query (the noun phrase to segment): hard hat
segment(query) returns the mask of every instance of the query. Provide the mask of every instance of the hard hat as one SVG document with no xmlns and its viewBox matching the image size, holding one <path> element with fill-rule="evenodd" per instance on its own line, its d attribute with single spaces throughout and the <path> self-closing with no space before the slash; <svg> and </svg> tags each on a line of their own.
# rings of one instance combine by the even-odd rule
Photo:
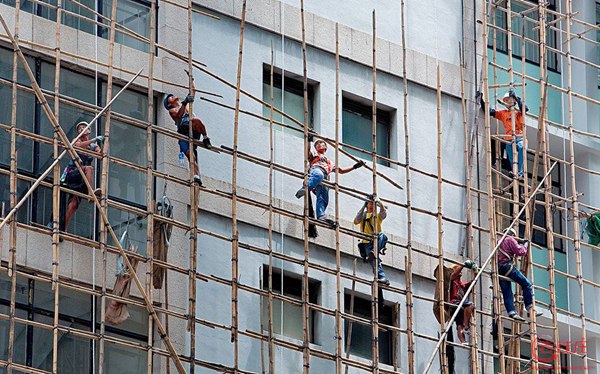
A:
<svg viewBox="0 0 600 374">
<path fill-rule="evenodd" d="M 452 269 L 456 269 L 460 267 L 460 265 L 458 264 L 453 264 L 449 267 Z"/>
<path fill-rule="evenodd" d="M 503 231 L 503 232 L 507 234 L 508 235 L 515 236 L 517 235 L 515 230 L 512 228 L 508 228 Z"/>
<path fill-rule="evenodd" d="M 169 98 L 173 96 L 173 94 L 167 94 L 163 100 L 163 105 L 165 108 L 165 109 L 169 110 Z"/>
</svg>

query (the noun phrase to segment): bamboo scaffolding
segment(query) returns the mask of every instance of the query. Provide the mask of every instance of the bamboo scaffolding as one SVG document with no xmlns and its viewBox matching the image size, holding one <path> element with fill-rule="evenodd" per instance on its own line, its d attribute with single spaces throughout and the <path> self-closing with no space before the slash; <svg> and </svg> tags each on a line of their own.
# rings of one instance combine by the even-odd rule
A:
<svg viewBox="0 0 600 374">
<path fill-rule="evenodd" d="M 336 269 L 336 366 L 336 374 L 342 374 L 343 335 L 342 302 L 341 263 L 340 232 L 339 224 L 335 226 L 335 232 Z M 339 165 L 339 144 L 340 120 L 339 116 L 340 112 L 340 66 L 339 43 L 339 23 L 335 24 L 335 67 L 336 69 L 335 78 L 335 150 L 334 159 L 335 165 Z M 335 213 L 334 222 L 340 222 L 339 195 L 339 173 L 335 173 L 334 187 Z M 351 351 L 348 346 L 347 352 Z"/>
<path fill-rule="evenodd" d="M 232 192 L 230 193 L 204 187 L 190 187 L 190 202 L 192 210 L 197 215 L 197 192 L 204 192 L 216 198 L 232 201 L 232 225 L 237 225 L 237 205 L 262 209 L 269 212 L 269 244 L 264 248 L 241 242 L 235 227 L 232 229 L 232 238 L 197 228 L 197 216 L 188 223 L 153 216 L 152 178 L 162 178 L 181 186 L 190 186 L 190 182 L 154 170 L 151 144 L 156 134 L 177 140 L 189 140 L 191 147 L 199 144 L 174 132 L 152 124 L 153 100 L 154 99 L 153 82 L 173 84 L 153 77 L 154 54 L 149 53 L 149 72 L 146 77 L 148 97 L 148 119 L 142 121 L 123 116 L 113 112 L 106 115 L 107 134 L 111 119 L 124 118 L 127 125 L 143 128 L 146 134 L 147 163 L 143 167 L 108 155 L 108 149 L 102 155 L 103 175 L 102 175 L 102 206 L 99 208 L 105 226 L 100 243 L 68 234 L 58 233 L 57 218 L 59 214 L 60 192 L 69 191 L 57 185 L 59 169 L 55 163 L 48 173 L 54 171 L 54 177 L 52 183 L 44 180 L 45 176 L 36 182 L 36 186 L 53 187 L 53 267 L 51 276 L 38 277 L 54 285 L 54 315 L 53 328 L 45 324 L 14 317 L 14 290 L 17 275 L 22 276 L 16 264 L 16 228 L 24 228 L 42 232 L 39 228 L 16 222 L 14 212 L 0 221 L 0 229 L 8 222 L 10 224 L 9 262 L 5 268 L 11 273 L 11 315 L 0 315 L 0 319 L 8 319 L 11 325 L 11 338 L 14 343 L 14 323 L 53 329 L 53 372 L 57 371 L 57 338 L 59 333 L 67 332 L 83 336 L 93 336 L 94 342 L 100 342 L 102 348 L 106 342 L 135 347 L 148 353 L 147 373 L 157 370 L 157 361 L 154 356 L 174 358 L 179 369 L 182 362 L 188 363 L 193 373 L 194 366 L 219 371 L 247 373 L 239 367 L 237 344 L 239 335 L 269 343 L 269 373 L 275 370 L 274 354 L 276 346 L 303 352 L 304 371 L 309 372 L 309 364 L 314 357 L 334 361 L 339 374 L 344 366 L 373 372 L 393 372 L 379 367 L 378 336 L 380 331 L 390 331 L 394 334 L 406 334 L 408 339 L 408 372 L 415 372 L 415 338 L 437 341 L 439 339 L 413 331 L 413 298 L 433 303 L 432 297 L 412 293 L 412 263 L 414 254 L 418 255 L 418 260 L 435 258 L 443 262 L 450 260 L 445 256 L 440 242 L 437 256 L 412 244 L 412 212 L 436 217 L 438 223 L 443 228 L 444 221 L 464 225 L 466 231 L 466 254 L 473 256 L 473 232 L 490 233 L 490 240 L 496 246 L 496 223 L 503 219 L 518 218 L 512 223 L 520 222 L 519 215 L 511 217 L 493 205 L 495 200 L 499 204 L 503 202 L 513 202 L 513 213 L 520 208 L 526 212 L 526 222 L 530 230 L 536 229 L 545 232 L 549 243 L 555 239 L 574 241 L 578 258 L 577 276 L 554 269 L 552 258 L 549 270 L 553 280 L 557 274 L 578 281 L 580 292 L 583 293 L 583 285 L 598 287 L 599 285 L 582 277 L 580 250 L 582 245 L 593 249 L 599 248 L 579 241 L 579 208 L 587 205 L 579 202 L 575 187 L 575 171 L 582 171 L 591 174 L 599 173 L 574 163 L 575 136 L 580 135 L 592 139 L 600 138 L 600 135 L 574 129 L 572 120 L 572 99 L 574 97 L 595 105 L 599 103 L 592 99 L 572 91 L 570 84 L 571 60 L 578 61 L 578 57 L 570 55 L 570 22 L 577 22 L 574 14 L 567 12 L 567 16 L 560 14 L 560 17 L 565 18 L 566 32 L 559 28 L 561 21 L 554 22 L 558 28 L 549 24 L 539 30 L 555 29 L 567 35 L 567 53 L 557 52 L 549 46 L 548 50 L 563 55 L 568 59 L 569 86 L 565 90 L 547 83 L 543 78 L 536 80 L 521 73 L 523 98 L 525 98 L 524 84 L 526 80 L 540 83 L 547 90 L 548 86 L 563 95 L 569 96 L 569 126 L 558 124 L 546 119 L 546 94 L 543 95 L 539 117 L 529 114 L 530 118 L 538 118 L 544 138 L 538 137 L 538 141 L 543 142 L 535 153 L 543 157 L 544 172 L 550 171 L 549 163 L 557 161 L 571 169 L 572 196 L 564 198 L 554 195 L 548 186 L 547 173 L 543 181 L 547 186 L 544 189 L 544 202 L 535 202 L 534 205 L 546 207 L 546 216 L 550 215 L 551 207 L 562 212 L 573 212 L 576 220 L 574 237 L 554 232 L 547 218 L 546 227 L 540 227 L 531 223 L 531 215 L 528 206 L 531 198 L 535 199 L 535 193 L 528 199 L 528 189 L 523 190 L 526 203 L 518 203 L 518 184 L 513 181 L 510 198 L 500 195 L 503 190 L 493 189 L 492 175 L 497 177 L 497 182 L 504 181 L 498 171 L 489 166 L 489 148 L 486 158 L 488 184 L 486 191 L 471 187 L 467 125 L 466 124 L 466 100 L 463 87 L 461 89 L 461 101 L 463 106 L 463 127 L 464 127 L 466 181 L 462 183 L 450 180 L 441 177 L 441 154 L 438 154 L 438 174 L 425 172 L 410 165 L 407 99 L 405 29 L 404 29 L 404 1 L 402 1 L 403 93 L 404 94 L 405 162 L 399 162 L 376 154 L 376 44 L 375 14 L 373 13 L 373 71 L 372 125 L 372 150 L 366 153 L 371 156 L 373 167 L 370 169 L 373 175 L 373 194 L 377 192 L 377 175 L 395 187 L 400 188 L 400 185 L 391 178 L 377 171 L 377 161 L 387 161 L 406 169 L 406 204 L 384 197 L 382 201 L 407 210 L 408 240 L 406 244 L 390 242 L 392 245 L 407 249 L 407 257 L 405 257 L 406 288 L 386 287 L 385 290 L 398 295 L 406 295 L 407 325 L 406 330 L 378 322 L 379 286 L 373 278 L 365 279 L 341 270 L 341 258 L 343 255 L 340 247 L 341 234 L 349 237 L 364 238 L 360 233 L 338 225 L 334 227 L 336 264 L 335 270 L 308 260 L 309 241 L 306 234 L 308 223 L 328 227 L 308 217 L 306 201 L 303 215 L 273 205 L 273 174 L 276 172 L 297 177 L 304 177 L 306 185 L 307 164 L 303 173 L 286 167 L 284 164 L 275 162 L 273 157 L 274 139 L 273 139 L 273 125 L 303 131 L 306 147 L 309 144 L 305 141 L 311 132 L 308 128 L 308 112 L 307 113 L 306 32 L 304 28 L 304 5 L 301 3 L 301 16 L 302 16 L 302 48 L 303 48 L 305 112 L 303 123 L 289 119 L 286 114 L 274 107 L 273 99 L 273 56 L 271 62 L 270 102 L 266 103 L 241 89 L 241 71 L 238 72 L 237 84 L 234 85 L 204 68 L 199 61 L 193 60 L 191 50 L 192 23 L 191 13 L 203 13 L 193 9 L 189 1 L 187 7 L 163 0 L 165 3 L 188 11 L 188 57 L 161 47 L 157 42 L 152 48 L 154 25 L 148 39 L 120 25 L 113 19 L 116 12 L 113 10 L 109 28 L 111 30 L 111 40 L 108 40 L 111 51 L 114 48 L 114 34 L 127 35 L 151 45 L 151 51 L 155 46 L 187 64 L 190 69 L 195 67 L 209 76 L 236 90 L 236 106 L 228 108 L 235 111 L 234 133 L 237 133 L 241 113 L 255 118 L 265 117 L 243 110 L 239 104 L 241 94 L 249 97 L 263 106 L 266 105 L 269 109 L 270 155 L 268 160 L 238 151 L 236 139 L 232 149 L 221 148 L 222 153 L 230 154 L 235 165 L 238 160 L 248 160 L 269 168 L 269 187 L 268 203 L 253 201 L 237 193 L 236 177 L 232 178 Z M 77 290 L 90 293 L 103 300 L 119 300 L 133 305 L 148 306 L 148 346 L 123 342 L 99 332 L 87 335 L 86 332 L 60 326 L 58 319 L 59 288 L 70 288 L 75 286 L 59 275 L 58 236 L 63 235 L 68 240 L 90 246 L 93 250 L 99 249 L 103 256 L 104 277 L 102 289 L 89 291 L 87 286 L 78 286 Z M 463 221 L 444 214 L 441 208 L 441 195 L 438 202 L 438 212 L 432 211 L 412 205 L 410 192 L 410 173 L 418 173 L 429 178 L 436 178 L 440 194 L 444 184 L 464 189 L 467 203 L 467 218 Z M 117 253 L 146 261 L 146 287 L 144 289 L 138 279 L 137 282 L 144 299 L 123 298 L 106 293 L 106 254 Z M 150 235 L 153 225 L 163 221 L 174 224 L 177 228 L 192 230 L 190 243 L 190 265 L 188 269 L 166 262 L 152 259 L 152 239 Z M 116 246 L 107 244 L 108 235 L 114 236 L 113 228 L 105 217 L 108 207 L 115 207 L 147 219 L 147 252 L 145 256 L 125 253 L 118 243 Z M 108 166 L 110 163 L 146 173 L 146 210 L 130 207 L 123 203 L 107 198 L 106 190 Z M 195 316 L 196 281 L 208 281 L 232 287 L 232 321 L 230 325 L 220 324 Z M 165 293 L 165 305 L 152 307 L 153 295 L 148 278 L 154 265 L 175 273 L 189 276 L 189 288 L 188 314 L 169 309 L 169 304 Z M 232 280 L 197 272 L 195 261 L 197 260 L 197 243 L 194 242 L 200 233 L 232 243 Z M 200 325 L 231 332 L 235 344 L 233 367 L 196 359 L 195 326 Z M 171 348 L 170 343 L 165 341 L 169 350 L 157 348 L 152 340 L 153 327 L 157 327 L 163 337 L 162 327 L 155 313 L 162 313 L 165 317 L 187 320 L 192 341 L 189 357 L 180 357 Z M 276 215 L 295 221 L 304 221 L 305 253 L 303 258 L 273 251 L 273 218 Z M 269 298 L 269 331 L 265 334 L 261 326 L 260 332 L 250 330 L 238 330 L 237 300 L 239 292 L 248 292 L 262 298 Z M 302 307 L 304 338 L 302 344 L 291 343 L 275 336 L 273 326 L 273 299 Z M 272 290 L 272 260 L 276 259 L 304 266 L 302 302 L 283 295 L 274 295 Z M 236 274 L 238 252 L 241 249 L 269 256 L 268 291 L 261 286 L 258 289 L 240 283 Z M 55 52 L 57 74 L 55 76 L 54 92 L 50 93 L 41 90 L 28 90 L 16 80 L 16 63 L 20 57 L 15 47 L 13 79 L 7 83 L 1 79 L 0 84 L 10 84 L 13 91 L 13 107 L 16 106 L 17 91 L 33 92 L 42 103 L 45 98 L 53 98 L 56 116 L 54 119 L 58 126 L 58 106 L 64 102 L 78 103 L 72 99 L 59 94 L 59 72 L 62 58 L 74 56 L 60 49 L 60 21 L 56 25 L 57 48 Z M 371 364 L 349 358 L 351 331 L 348 331 L 346 356 L 342 356 L 343 320 L 348 320 L 350 329 L 353 322 L 371 326 L 373 359 Z M 372 320 L 353 316 L 353 306 L 350 314 L 342 313 L 342 279 L 353 281 L 352 301 L 354 296 L 354 285 L 358 282 L 372 287 Z M 308 328 L 308 316 L 313 311 L 336 318 L 336 341 L 335 355 L 318 347 L 309 347 L 311 337 Z M 335 307 L 328 308 L 309 302 L 308 274 L 310 268 L 336 277 L 337 298 Z M 64 152 L 75 153 L 57 129 L 52 139 L 16 128 L 16 119 L 12 118 L 10 126 L 0 124 L 0 131 L 9 131 L 13 150 L 17 138 L 30 139 L 39 143 L 52 144 L 55 157 L 59 155 L 59 147 L 68 147 Z M 476 334 L 471 349 L 471 372 L 477 372 L 477 356 L 499 357 L 502 366 L 512 367 L 514 371 L 521 366 L 533 364 L 529 370 L 535 371 L 535 359 L 519 359 L 519 355 L 513 352 L 504 355 L 504 351 L 496 353 L 477 348 Z M 548 126 L 569 131 L 570 158 L 566 161 L 549 154 Z M 356 161 L 339 147 L 342 146 L 353 149 L 352 146 L 339 141 L 339 40 L 336 26 L 336 134 L 334 139 L 325 139 L 335 146 L 336 165 L 339 161 L 339 151 Z M 489 229 L 472 223 L 470 201 L 472 193 L 479 197 L 487 197 L 489 210 Z M 35 181 L 31 177 L 18 174 L 16 152 L 11 152 L 11 171 L 0 171 L 1 174 L 10 176 L 11 211 L 17 204 L 17 183 L 21 181 Z M 549 304 L 537 302 L 537 305 L 549 305 L 553 317 L 553 326 L 555 337 L 558 336 L 557 313 L 580 317 L 583 330 L 587 323 L 600 325 L 600 323 L 583 315 L 584 298 L 581 298 L 582 315 L 576 315 L 557 306 L 553 298 Z M 335 188 L 335 221 L 340 222 L 339 212 L 339 192 L 358 199 L 367 194 L 366 192 L 340 185 L 338 175 L 334 183 L 324 183 Z M 109 56 L 109 63 L 88 59 L 86 60 L 107 69 L 109 93 L 114 82 L 114 71 L 132 73 L 110 63 L 111 57 Z M 46 372 L 12 362 L 13 351 L 6 362 L 0 361 L 0 367 L 6 366 L 10 373 L 12 370 Z M 547 328 L 533 321 L 529 331 L 522 333 L 525 341 L 531 341 L 535 337 L 535 327 Z M 484 40 L 487 40 L 488 27 L 496 33 L 494 25 L 487 25 L 487 2 L 484 0 Z M 239 69 L 241 70 L 244 22 L 245 11 L 242 11 L 239 63 Z M 273 120 L 273 115 L 277 112 L 294 125 L 287 125 Z M 497 270 L 495 270 L 494 300 L 499 307 Z M 486 118 L 486 139 L 489 147 L 492 137 L 489 131 L 489 118 Z M 552 280 L 548 289 L 536 285 L 536 289 L 551 293 L 556 281 Z M 501 87 L 503 84 L 487 87 L 487 73 L 483 75 L 486 96 L 489 88 Z M 72 13 L 61 8 L 60 0 L 55 11 L 69 15 Z M 46 46 L 21 41 L 35 49 L 43 49 Z M 464 84 L 464 65 L 461 57 L 461 84 Z M 493 61 L 488 65 L 495 70 L 504 70 Z M 440 110 L 439 76 L 438 76 L 438 119 Z M 585 362 L 597 362 L 597 360 L 583 355 Z M 440 152 L 440 140 L 441 127 L 438 128 L 438 152 Z M 546 268 L 530 261 L 528 267 Z M 155 3 L 151 4 L 152 19 L 155 15 Z M 488 69 L 487 59 L 484 57 L 483 69 Z M 513 74 L 512 63 L 509 64 L 508 73 Z M 397 358 L 394 358 L 394 371 L 397 369 Z M 490 315 L 485 311 L 476 310 L 482 315 Z M 512 79 L 508 86 L 517 86 Z M 527 38 L 523 37 L 522 52 Z M 82 103 L 78 105 L 85 108 L 92 108 Z M 498 316 L 500 329 L 502 329 L 501 317 Z M 512 40 L 510 27 L 507 28 L 510 39 Z M 85 194 L 74 193 L 77 196 L 87 197 Z M 15 30 L 18 30 L 18 12 Z M 104 365 L 100 358 L 100 371 Z M 508 14 L 513 14 L 508 4 Z M 484 56 L 488 46 L 483 46 Z M 441 239 L 442 229 L 437 230 Z M 579 357 L 573 352 L 564 352 Z M 494 308 L 498 315 L 500 308 Z M 509 345 L 514 339 L 507 339 Z M 518 72 L 514 72 L 514 76 L 520 76 Z M 217 105 L 223 105 L 214 101 L 212 103 Z M 234 165 L 233 171 L 235 174 L 237 169 Z M 21 201 L 26 202 L 27 195 Z M 91 109 L 98 113 L 98 108 Z M 176 87 L 187 87 L 174 84 Z M 524 184 L 527 185 L 527 175 Z M 504 339 L 504 333 L 499 334 Z M 521 58 L 523 67 L 524 57 Z M 78 150 L 82 154 L 88 153 Z"/>
</svg>

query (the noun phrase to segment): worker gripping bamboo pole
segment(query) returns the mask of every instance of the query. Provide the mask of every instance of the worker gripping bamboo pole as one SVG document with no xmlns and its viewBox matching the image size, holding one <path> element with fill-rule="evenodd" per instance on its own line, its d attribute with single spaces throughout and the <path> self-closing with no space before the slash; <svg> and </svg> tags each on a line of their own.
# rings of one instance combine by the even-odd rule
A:
<svg viewBox="0 0 600 374">
<path fill-rule="evenodd" d="M 445 326 L 445 303 L 444 278 L 443 227 L 442 214 L 443 214 L 442 191 L 443 187 L 442 176 L 442 147 L 441 143 L 442 139 L 441 110 L 441 72 L 439 62 L 437 68 L 437 82 L 436 103 L 437 107 L 436 111 L 437 117 L 436 123 L 437 123 L 437 185 L 437 215 L 438 239 L 438 279 L 437 286 L 440 297 L 438 301 L 439 307 L 439 316 L 441 325 L 443 330 Z M 440 364 L 442 374 L 446 374 L 449 372 L 446 351 L 445 340 L 444 338 L 441 348 L 441 360 Z"/>
<path fill-rule="evenodd" d="M 580 216 L 578 196 L 576 183 L 575 154 L 573 126 L 573 105 L 572 82 L 571 39 L 572 1 L 567 0 L 565 6 L 565 11 L 567 16 L 566 23 L 566 33 L 567 39 L 566 44 L 567 66 L 567 92 L 569 143 L 569 161 L 571 192 L 573 196 L 572 206 L 573 216 L 573 243 L 576 259 L 577 282 L 579 291 L 581 330 L 581 339 L 587 347 L 587 334 L 585 308 L 585 297 L 583 277 L 580 235 Z M 589 358 L 586 350 L 583 359 L 583 373 L 588 374 Z"/>
<path fill-rule="evenodd" d="M 146 203 L 147 215 L 146 248 L 146 292 L 151 303 L 153 302 L 154 243 L 154 213 L 156 204 L 152 194 L 153 182 L 153 145 L 154 139 L 151 127 L 149 125 L 146 129 Z M 154 94 L 153 89 L 155 38 L 155 31 L 156 5 L 155 0 L 150 0 L 150 53 L 148 53 L 148 62 L 147 99 L 148 103 L 147 112 L 147 123 L 154 123 Z M 148 315 L 148 347 L 152 347 L 153 343 L 154 327 L 152 316 Z M 147 374 L 152 374 L 154 363 L 152 349 L 148 349 L 147 356 Z M 168 271 L 165 271 L 165 280 L 168 276 Z M 165 319 L 169 318 L 165 314 Z"/>
<path fill-rule="evenodd" d="M 0 22 L 5 30 L 25 70 L 31 81 L 33 91 L 40 102 L 44 111 L 50 122 L 57 132 L 60 137 L 62 142 L 73 161 L 79 172 L 83 174 L 80 158 L 61 127 L 45 99 L 45 97 L 36 81 L 29 65 L 19 46 L 18 42 L 12 35 L 2 15 L 0 15 Z M 107 215 L 104 209 L 99 209 L 99 213 L 103 224 L 107 229 L 119 252 L 123 259 L 127 269 L 132 270 L 130 273 L 144 301 L 144 303 L 148 311 L 153 317 L 160 335 L 168 349 L 170 356 L 175 362 L 179 372 L 183 373 L 185 370 L 178 355 L 177 354 L 156 313 L 155 309 L 147 296 L 143 286 L 133 268 L 110 223 Z M 39 184 L 42 178 L 46 176 L 54 165 L 51 165 L 51 168 L 46 171 L 27 192 L 23 199 L 12 209 L 9 215 L 14 215 L 16 208 L 22 204 L 29 195 Z M 82 178 L 88 191 L 89 195 L 97 208 L 102 207 L 94 193 L 90 193 L 94 189 L 86 178 Z M 139 74 L 134 77 L 127 83 L 126 88 Z M 0 229 L 6 221 L 7 216 L 4 221 L 0 222 Z M 100 112 L 102 113 L 111 105 L 108 105 Z M 112 104 L 113 99 L 107 104 Z"/>
<path fill-rule="evenodd" d="M 305 159 L 304 166 L 304 193 L 304 206 L 303 229 L 304 252 L 303 267 L 302 289 L 303 323 L 303 370 L 304 374 L 310 373 L 310 340 L 309 321 L 310 317 L 309 294 L 309 280 L 308 276 L 309 270 L 309 238 L 308 234 L 309 224 L 309 209 L 308 205 L 310 202 L 309 198 L 308 177 L 309 164 L 308 159 Z M 310 148 L 309 136 L 308 99 L 307 63 L 306 56 L 306 38 L 304 6 L 304 0 L 300 0 L 301 27 L 303 70 L 303 110 L 304 108 L 303 118 L 304 146 L 305 154 L 309 154 Z"/>
<path fill-rule="evenodd" d="M 342 298 L 341 269 L 340 227 L 336 224 L 335 229 L 336 272 L 336 312 L 335 316 L 336 322 L 336 374 L 342 374 L 343 336 L 343 322 L 341 314 L 342 312 Z M 334 154 L 335 165 L 339 165 L 339 130 L 340 120 L 339 116 L 340 110 L 340 70 L 339 41 L 339 24 L 335 23 L 335 63 L 336 67 L 335 80 L 335 152 Z M 334 187 L 335 191 L 335 221 L 339 223 L 339 173 L 335 173 L 335 183 Z"/>
<path fill-rule="evenodd" d="M 446 337 L 449 330 L 464 303 L 477 282 L 483 273 L 484 269 L 488 266 L 495 255 L 500 245 L 496 244 L 491 252 L 472 281 L 460 303 L 457 305 L 456 310 L 448 322 L 441 336 L 438 340 L 436 346 L 429 359 L 424 371 L 424 374 L 428 373 L 431 368 L 433 361 L 438 350 Z M 524 207 L 520 209 L 519 216 L 524 210 L 528 206 L 532 199 L 538 192 L 544 181 L 550 174 L 556 165 L 556 161 L 533 192 L 531 198 L 525 202 Z M 507 235 L 509 229 L 510 229 L 517 223 L 517 219 L 513 219 L 512 221 L 501 237 L 498 243 L 502 242 Z M 500 337 L 502 334 L 498 333 Z M 501 323 L 499 327 L 501 329 Z"/>
<path fill-rule="evenodd" d="M 406 299 L 408 359 L 408 369 L 409 373 L 415 373 L 415 343 L 413 327 L 413 303 L 412 280 L 412 208 L 411 185 L 410 150 L 410 143 L 408 117 L 408 90 L 407 67 L 406 31 L 405 8 L 405 0 L 401 0 L 401 27 L 402 49 L 402 70 L 403 92 L 403 121 L 405 144 L 405 170 L 406 180 L 405 184 L 406 188 L 407 220 L 407 255 L 405 259 Z"/>
<path fill-rule="evenodd" d="M 238 328 L 239 321 L 238 298 L 238 283 L 239 279 L 238 272 L 239 235 L 237 217 L 237 188 L 238 146 L 239 120 L 241 80 L 242 74 L 244 38 L 246 11 L 246 0 L 243 0 L 242 5 L 238 56 L 237 69 L 235 105 L 233 140 L 232 175 L 232 260 L 232 312 L 231 335 L 231 341 L 234 347 L 233 351 L 234 355 L 234 370 L 238 370 L 239 363 Z"/>
<path fill-rule="evenodd" d="M 374 230 L 372 239 L 374 247 L 372 253 L 374 253 L 373 272 L 374 276 L 372 286 L 371 300 L 372 304 L 372 346 L 373 374 L 379 373 L 379 281 L 379 256 L 378 233 Z M 376 27 L 376 14 L 374 9 L 372 12 L 372 195 L 374 200 L 378 199 L 377 192 L 377 97 L 376 92 L 377 82 L 376 38 L 377 40 Z M 378 219 L 377 206 L 374 201 L 374 210 L 373 214 L 376 223 Z"/>
</svg>

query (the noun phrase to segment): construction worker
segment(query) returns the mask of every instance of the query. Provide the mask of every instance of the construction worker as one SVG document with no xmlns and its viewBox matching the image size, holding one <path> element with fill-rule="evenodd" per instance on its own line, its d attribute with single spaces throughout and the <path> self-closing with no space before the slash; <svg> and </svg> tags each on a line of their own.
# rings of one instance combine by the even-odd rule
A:
<svg viewBox="0 0 600 374">
<path fill-rule="evenodd" d="M 500 102 L 508 109 L 499 110 L 489 107 L 489 115 L 501 121 L 504 126 L 506 134 L 504 138 L 508 142 L 505 147 L 508 159 L 512 170 L 513 156 L 512 144 L 516 144 L 518 156 L 518 178 L 523 177 L 524 171 L 523 165 L 524 159 L 524 152 L 527 148 L 523 140 L 523 132 L 525 127 L 524 120 L 522 100 L 515 93 L 511 88 L 503 97 Z M 512 133 L 512 117 L 511 110 L 515 105 L 515 134 Z M 480 94 L 480 105 L 484 108 L 483 96 Z M 511 170 L 508 174 L 512 177 L 514 176 Z M 524 112 L 528 111 L 527 105 Z"/>
<path fill-rule="evenodd" d="M 327 145 L 324 140 L 318 139 L 314 144 L 315 151 L 309 150 L 308 155 L 308 159 L 310 166 L 308 180 L 308 189 L 316 194 L 316 218 L 321 221 L 331 224 L 336 224 L 331 220 L 325 218 L 325 213 L 329 200 L 329 189 L 320 182 L 327 180 L 330 173 L 337 172 L 344 174 L 361 167 L 365 165 L 364 161 L 360 161 L 350 167 L 343 168 L 337 166 L 333 166 L 331 160 L 326 157 Z M 302 198 L 305 193 L 304 187 L 298 190 L 295 195 L 298 199 Z M 312 142 L 312 138 L 309 136 L 309 142 Z"/>
<path fill-rule="evenodd" d="M 194 102 L 194 95 L 189 95 L 182 101 L 176 96 L 172 94 L 167 94 L 163 101 L 164 108 L 168 110 L 171 117 L 174 120 L 177 127 L 177 132 L 182 135 L 189 136 L 189 126 L 191 121 L 193 134 L 193 139 L 200 140 L 201 134 L 203 138 L 203 143 L 206 148 L 211 148 L 211 142 L 207 135 L 206 129 L 202 121 L 193 114 L 189 115 L 188 104 Z M 194 182 L 201 186 L 202 184 L 199 174 L 197 150 L 195 145 L 194 147 L 195 161 L 192 165 L 194 172 Z M 190 162 L 189 141 L 181 140 L 177 143 L 179 143 L 180 152 L 184 154 Z M 192 78 L 192 92 L 195 92 L 195 86 Z"/>
<path fill-rule="evenodd" d="M 79 148 L 88 149 L 95 153 L 102 154 L 102 148 L 100 144 L 104 141 L 104 136 L 99 136 L 89 139 L 91 131 L 87 126 L 87 122 L 79 122 L 76 126 L 76 132 L 82 136 L 75 142 L 74 146 Z M 87 194 L 88 192 L 82 176 L 73 161 L 71 160 L 64 170 L 60 180 L 61 184 L 75 191 Z M 81 200 L 79 196 L 70 193 L 67 199 L 67 206 L 64 221 L 60 226 L 60 230 L 64 231 L 68 226 L 74 214 L 78 208 Z M 94 169 L 93 165 L 94 157 L 82 153 L 78 153 L 85 177 L 93 187 Z M 95 189 L 94 194 L 99 197 L 101 196 L 101 189 Z M 51 227 L 51 223 L 47 226 Z"/>
<path fill-rule="evenodd" d="M 462 282 L 461 280 L 463 268 L 468 268 L 477 271 L 478 267 L 474 261 L 470 260 L 466 260 L 463 264 L 454 264 L 451 266 L 452 272 L 450 279 L 450 285 L 449 289 L 450 295 L 450 302 L 455 305 L 459 305 L 472 281 L 468 282 Z M 457 327 L 458 338 L 462 344 L 466 344 L 465 331 L 469 331 L 474 308 L 473 303 L 467 298 L 463 304 L 455 320 Z"/>
<path fill-rule="evenodd" d="M 377 250 L 380 255 L 385 254 L 386 246 L 388 238 L 381 230 L 381 224 L 387 215 L 386 209 L 380 200 L 371 195 L 358 212 L 354 220 L 355 225 L 360 224 L 360 231 L 368 236 L 377 236 Z M 369 262 L 373 270 L 375 266 L 374 240 L 372 238 L 364 239 L 359 245 L 359 250 L 364 260 Z M 386 276 L 379 257 L 377 263 L 378 282 L 387 285 L 391 284 Z M 376 211 L 376 206 L 379 206 L 379 212 Z"/>
<path fill-rule="evenodd" d="M 525 307 L 529 317 L 533 306 L 533 285 L 517 268 L 514 261 L 515 257 L 521 257 L 527 255 L 529 244 L 529 240 L 518 239 L 514 228 L 506 228 L 503 233 L 507 233 L 505 237 L 500 243 L 497 254 L 498 266 L 499 275 L 509 278 L 521 286 L 522 290 Z M 509 317 L 520 322 L 526 322 L 524 318 L 517 314 L 514 303 L 514 298 L 511 281 L 504 279 L 500 279 L 499 283 L 503 296 L 505 307 Z M 543 315 L 539 311 L 536 316 Z"/>
</svg>

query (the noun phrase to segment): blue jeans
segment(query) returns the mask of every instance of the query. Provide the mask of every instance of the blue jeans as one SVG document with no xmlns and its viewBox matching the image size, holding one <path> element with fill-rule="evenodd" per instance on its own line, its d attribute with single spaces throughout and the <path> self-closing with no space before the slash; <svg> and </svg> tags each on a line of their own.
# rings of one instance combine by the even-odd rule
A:
<svg viewBox="0 0 600 374">
<path fill-rule="evenodd" d="M 528 309 L 532 306 L 533 300 L 533 287 L 531 283 L 517 268 L 513 267 L 512 271 L 508 274 L 505 273 L 510 269 L 511 265 L 510 263 L 506 263 L 502 264 L 498 264 L 499 274 L 509 278 L 521 286 L 524 300 L 525 308 Z M 509 315 L 515 313 L 514 297 L 512 287 L 512 282 L 506 280 L 500 279 L 499 283 L 503 296 L 505 307 Z"/>
<path fill-rule="evenodd" d="M 388 240 L 387 236 L 383 233 L 379 233 L 377 237 L 377 240 L 378 252 L 381 253 L 381 250 L 385 247 Z M 378 278 L 380 278 L 385 277 L 385 274 L 381 264 L 381 261 L 378 257 Z M 373 241 L 365 244 L 365 249 L 367 253 L 368 254 L 373 251 Z M 372 269 L 374 268 L 374 260 L 372 260 L 368 262 L 370 262 Z"/>
<path fill-rule="evenodd" d="M 509 143 L 506 144 L 506 149 L 508 160 L 511 165 L 511 169 L 512 171 L 513 158 L 512 143 L 516 143 L 517 150 L 518 154 L 518 175 L 523 177 L 524 172 L 523 161 L 524 147 L 523 138 L 522 136 L 518 136 Z"/>
<path fill-rule="evenodd" d="M 309 191 L 315 191 L 316 197 L 316 213 L 317 219 L 322 219 L 325 215 L 325 211 L 328 205 L 329 201 L 329 189 L 320 183 L 325 179 L 325 174 L 320 167 L 312 167 L 309 171 L 308 183 L 308 187 Z"/>
</svg>

